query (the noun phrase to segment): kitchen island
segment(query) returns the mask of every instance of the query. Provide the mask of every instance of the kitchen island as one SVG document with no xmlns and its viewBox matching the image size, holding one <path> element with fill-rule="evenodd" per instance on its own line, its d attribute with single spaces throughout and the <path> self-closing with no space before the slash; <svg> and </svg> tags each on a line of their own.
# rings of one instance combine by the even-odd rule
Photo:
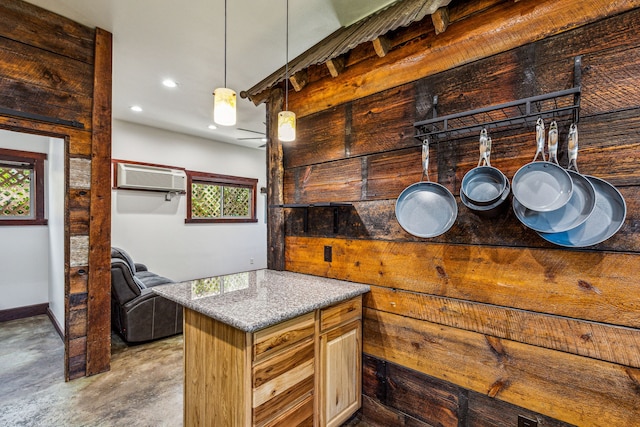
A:
<svg viewBox="0 0 640 427">
<path fill-rule="evenodd" d="M 369 286 L 360 284 L 282 271 L 260 270 L 154 287 L 155 292 L 184 306 L 184 417 L 185 425 L 243 426 L 306 425 L 331 426 L 340 425 L 361 406 L 361 342 L 362 294 L 369 291 Z"/>
</svg>

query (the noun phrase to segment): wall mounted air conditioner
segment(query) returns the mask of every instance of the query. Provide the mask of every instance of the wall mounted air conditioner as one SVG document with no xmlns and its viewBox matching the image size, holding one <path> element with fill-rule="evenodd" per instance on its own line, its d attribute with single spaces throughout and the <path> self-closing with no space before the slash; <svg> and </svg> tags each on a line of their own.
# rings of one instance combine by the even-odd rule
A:
<svg viewBox="0 0 640 427">
<path fill-rule="evenodd" d="M 117 163 L 117 188 L 160 191 L 167 192 L 185 192 L 187 179 L 185 171 L 181 170 L 135 164 Z"/>
</svg>

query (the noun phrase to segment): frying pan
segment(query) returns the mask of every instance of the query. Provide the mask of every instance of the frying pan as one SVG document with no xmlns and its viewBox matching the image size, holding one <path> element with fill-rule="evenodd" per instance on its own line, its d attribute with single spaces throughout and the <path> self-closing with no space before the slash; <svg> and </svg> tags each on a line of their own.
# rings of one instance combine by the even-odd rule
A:
<svg viewBox="0 0 640 427">
<path fill-rule="evenodd" d="M 471 204 L 475 206 L 484 206 L 493 204 L 501 199 L 507 185 L 508 178 L 498 169 L 490 165 L 491 138 L 487 137 L 487 133 L 486 129 L 482 129 L 480 139 L 480 158 L 477 167 L 470 170 L 463 176 L 461 187 L 461 194 L 463 193 Z"/>
<path fill-rule="evenodd" d="M 405 231 L 415 236 L 425 238 L 435 237 L 444 233 L 451 228 L 457 217 L 457 203 L 451 192 L 445 187 L 438 183 L 429 181 L 428 173 L 429 155 L 429 140 L 425 139 L 422 146 L 422 162 L 423 170 L 422 179 L 426 176 L 427 180 L 412 184 L 403 190 L 396 201 L 395 210 L 397 221 Z"/>
<path fill-rule="evenodd" d="M 601 179 L 590 176 L 585 176 L 593 185 L 595 189 L 596 199 L 596 204 L 593 212 L 585 222 L 578 226 L 570 230 L 559 233 L 537 233 L 544 239 L 559 246 L 572 247 L 584 247 L 598 244 L 614 235 L 621 228 L 626 216 L 626 204 L 620 192 L 611 184 Z"/>
<path fill-rule="evenodd" d="M 568 172 L 557 163 L 557 125 L 555 121 L 551 124 L 549 132 L 549 149 L 550 161 L 545 161 L 544 149 L 545 141 L 543 120 L 539 117 L 536 128 L 537 150 L 532 162 L 521 167 L 515 174 L 512 180 L 512 190 L 515 199 L 526 208 L 540 212 L 549 212 L 560 208 L 569 202 L 573 191 L 573 182 Z M 543 161 L 535 162 L 540 153 Z"/>
<path fill-rule="evenodd" d="M 497 216 L 503 212 L 505 207 L 509 205 L 504 203 L 507 199 L 510 192 L 510 185 L 507 179 L 506 187 L 501 196 L 497 201 L 489 205 L 476 205 L 466 197 L 466 195 L 461 190 L 460 195 L 462 203 L 476 214 L 481 217 L 486 218 L 493 218 Z"/>
<path fill-rule="evenodd" d="M 567 231 L 578 226 L 588 219 L 595 207 L 596 201 L 595 188 L 588 179 L 579 173 L 577 166 L 577 157 L 578 145 L 577 126 L 572 123 L 569 134 L 569 164 L 567 170 L 573 182 L 573 191 L 569 202 L 557 210 L 546 212 L 533 211 L 523 206 L 517 199 L 513 199 L 513 209 L 516 216 L 525 226 L 539 232 L 552 233 Z M 575 170 L 569 170 L 572 166 Z"/>
</svg>

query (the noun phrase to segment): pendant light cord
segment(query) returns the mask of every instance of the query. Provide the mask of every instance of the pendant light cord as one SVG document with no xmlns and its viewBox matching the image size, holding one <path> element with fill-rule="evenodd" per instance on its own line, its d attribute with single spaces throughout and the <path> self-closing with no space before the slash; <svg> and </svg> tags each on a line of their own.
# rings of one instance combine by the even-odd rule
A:
<svg viewBox="0 0 640 427">
<path fill-rule="evenodd" d="M 288 38 L 289 30 L 289 0 L 286 0 L 286 56 L 285 79 L 285 110 L 289 111 L 288 110 L 288 44 L 289 36 Z"/>
<path fill-rule="evenodd" d="M 226 89 L 227 85 L 227 0 L 225 0 L 224 3 L 224 86 Z"/>
</svg>

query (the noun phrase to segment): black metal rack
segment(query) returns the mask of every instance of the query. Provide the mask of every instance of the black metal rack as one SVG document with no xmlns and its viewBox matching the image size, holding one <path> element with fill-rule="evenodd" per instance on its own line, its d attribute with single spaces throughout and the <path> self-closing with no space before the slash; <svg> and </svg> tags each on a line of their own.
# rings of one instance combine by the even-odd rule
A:
<svg viewBox="0 0 640 427">
<path fill-rule="evenodd" d="M 539 117 L 545 119 L 552 118 L 557 121 L 570 120 L 576 124 L 579 120 L 581 85 L 581 56 L 575 56 L 574 61 L 574 87 L 564 90 L 521 99 L 505 103 L 438 117 L 437 112 L 438 96 L 433 97 L 433 118 L 413 123 L 416 130 L 415 138 L 422 140 L 426 137 L 436 140 L 443 138 L 455 137 L 474 132 L 478 132 L 482 129 L 500 128 L 517 125 L 533 125 Z"/>
<path fill-rule="evenodd" d="M 303 227 L 304 233 L 308 232 L 308 208 L 333 208 L 333 231 L 335 235 L 338 231 L 338 226 L 339 208 L 344 207 L 349 207 L 354 206 L 350 203 L 336 202 L 321 202 L 323 203 L 303 204 L 287 204 L 271 205 L 268 207 L 291 208 L 304 208 Z"/>
</svg>

